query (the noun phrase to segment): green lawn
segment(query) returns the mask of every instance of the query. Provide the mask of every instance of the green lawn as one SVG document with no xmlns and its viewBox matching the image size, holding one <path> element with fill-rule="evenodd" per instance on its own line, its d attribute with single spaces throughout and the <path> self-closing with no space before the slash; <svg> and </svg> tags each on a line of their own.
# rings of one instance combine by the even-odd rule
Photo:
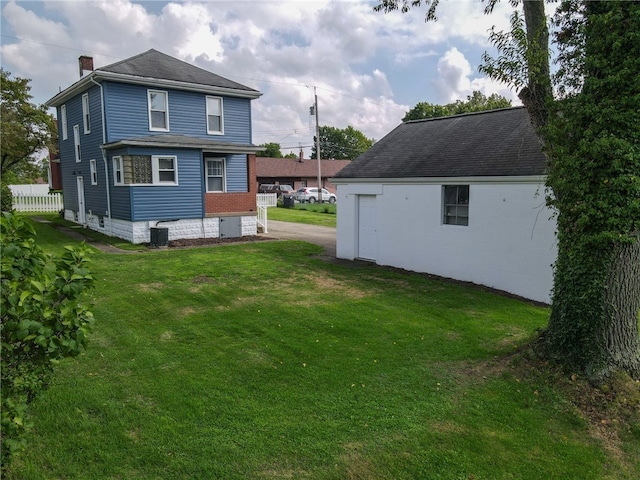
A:
<svg viewBox="0 0 640 480">
<path fill-rule="evenodd" d="M 313 204 L 303 203 L 305 204 L 296 203 L 294 208 L 272 207 L 268 208 L 268 219 L 272 220 L 302 223 L 324 226 L 336 227 L 336 222 L 337 204 Z"/>
<path fill-rule="evenodd" d="M 92 256 L 96 287 L 94 312 L 97 322 L 87 354 L 59 365 L 53 384 L 33 405 L 35 429 L 28 439 L 29 447 L 4 478 L 15 479 L 443 479 L 635 479 L 640 477 L 640 420 L 634 417 L 620 442 L 606 447 L 554 383 L 507 357 L 530 338 L 547 320 L 548 310 L 490 293 L 365 263 L 329 263 L 315 257 L 322 249 L 302 241 L 259 242 L 199 248 Z M 41 242 L 52 253 L 71 242 L 47 225 L 37 224 Z"/>
</svg>

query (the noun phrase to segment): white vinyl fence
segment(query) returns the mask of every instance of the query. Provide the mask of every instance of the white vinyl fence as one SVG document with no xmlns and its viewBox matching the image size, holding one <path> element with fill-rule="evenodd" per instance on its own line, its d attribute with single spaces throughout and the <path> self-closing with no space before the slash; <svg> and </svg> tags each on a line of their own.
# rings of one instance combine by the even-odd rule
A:
<svg viewBox="0 0 640 480">
<path fill-rule="evenodd" d="M 267 207 L 273 207 L 277 206 L 277 194 L 273 193 L 258 193 L 257 196 L 257 205 Z"/>
<path fill-rule="evenodd" d="M 259 231 L 263 233 L 268 233 L 268 214 L 267 216 L 268 207 L 273 207 L 277 206 L 277 194 L 273 193 L 258 193 L 257 196 L 257 222 Z"/>
<path fill-rule="evenodd" d="M 42 194 L 39 195 L 35 194 L 18 193 L 13 195 L 13 207 L 16 211 L 23 212 L 59 212 L 63 207 L 63 200 L 62 193 Z"/>
</svg>

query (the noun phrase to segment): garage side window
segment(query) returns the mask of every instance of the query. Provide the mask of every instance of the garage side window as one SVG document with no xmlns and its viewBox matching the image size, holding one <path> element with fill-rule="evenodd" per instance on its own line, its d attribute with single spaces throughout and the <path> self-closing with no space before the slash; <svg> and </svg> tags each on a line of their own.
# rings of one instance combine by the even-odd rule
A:
<svg viewBox="0 0 640 480">
<path fill-rule="evenodd" d="M 443 187 L 443 224 L 454 225 L 468 226 L 469 216 L 469 185 L 447 185 Z"/>
</svg>

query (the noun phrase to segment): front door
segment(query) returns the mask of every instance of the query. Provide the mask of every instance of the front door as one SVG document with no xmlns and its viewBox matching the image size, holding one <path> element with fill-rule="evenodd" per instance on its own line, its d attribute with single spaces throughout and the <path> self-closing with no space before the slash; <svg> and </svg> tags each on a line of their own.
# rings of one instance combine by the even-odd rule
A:
<svg viewBox="0 0 640 480">
<path fill-rule="evenodd" d="M 361 259 L 377 261 L 377 226 L 376 195 L 358 195 L 358 223 L 357 221 L 358 230 L 357 239 L 358 237 L 357 257 Z"/>
<path fill-rule="evenodd" d="M 85 201 L 84 190 L 83 177 L 78 175 L 77 180 L 78 204 L 78 223 L 84 225 L 86 224 Z"/>
</svg>

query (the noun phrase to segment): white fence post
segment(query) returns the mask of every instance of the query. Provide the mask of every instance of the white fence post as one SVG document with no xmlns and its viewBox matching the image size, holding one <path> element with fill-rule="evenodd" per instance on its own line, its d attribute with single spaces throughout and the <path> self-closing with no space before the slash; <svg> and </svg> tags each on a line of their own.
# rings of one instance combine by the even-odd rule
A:
<svg viewBox="0 0 640 480">
<path fill-rule="evenodd" d="M 277 206 L 277 194 L 273 193 L 258 193 L 257 196 L 257 220 L 258 228 L 262 230 L 262 233 L 268 233 L 268 207 L 273 207 Z"/>
<path fill-rule="evenodd" d="M 23 212 L 59 212 L 63 207 L 63 200 L 62 193 L 55 193 L 43 195 L 26 194 L 22 193 L 13 194 L 13 207 L 16 211 Z"/>
</svg>

